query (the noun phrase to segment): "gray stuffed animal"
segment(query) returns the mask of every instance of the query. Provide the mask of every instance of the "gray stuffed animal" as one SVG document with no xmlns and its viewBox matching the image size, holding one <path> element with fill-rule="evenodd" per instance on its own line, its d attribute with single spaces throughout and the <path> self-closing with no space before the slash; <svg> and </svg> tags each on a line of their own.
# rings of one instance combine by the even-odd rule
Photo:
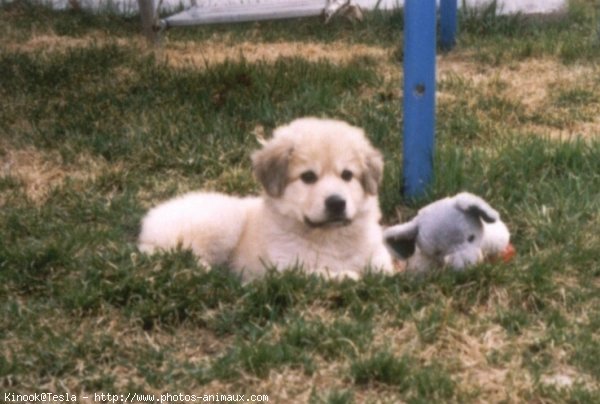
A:
<svg viewBox="0 0 600 404">
<path fill-rule="evenodd" d="M 433 267 L 442 267 L 446 266 L 459 270 L 478 263 L 487 258 L 501 257 L 506 262 L 516 253 L 510 241 L 510 234 L 506 226 L 500 219 L 500 215 L 483 199 L 470 193 L 463 192 L 453 196 L 436 201 L 420 209 L 416 217 L 409 222 L 393 226 L 384 231 L 385 242 L 392 254 L 401 259 L 407 260 L 407 269 L 423 271 Z"/>
</svg>

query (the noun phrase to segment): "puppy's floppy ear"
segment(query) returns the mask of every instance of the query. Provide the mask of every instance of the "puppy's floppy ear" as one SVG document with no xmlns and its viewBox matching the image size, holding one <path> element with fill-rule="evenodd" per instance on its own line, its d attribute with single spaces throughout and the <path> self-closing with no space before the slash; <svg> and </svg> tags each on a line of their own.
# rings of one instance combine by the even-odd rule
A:
<svg viewBox="0 0 600 404">
<path fill-rule="evenodd" d="M 290 158 L 294 148 L 293 144 L 289 141 L 279 138 L 274 138 L 268 142 L 259 150 L 255 151 L 252 155 L 253 170 L 256 177 L 261 183 L 269 196 L 278 197 L 282 195 L 288 180 L 288 167 Z"/>
<path fill-rule="evenodd" d="M 483 199 L 475 195 L 465 192 L 456 195 L 456 207 L 467 214 L 480 218 L 487 223 L 493 223 L 500 219 L 499 213 L 494 209 Z"/>
<path fill-rule="evenodd" d="M 366 167 L 362 175 L 361 182 L 364 189 L 367 194 L 376 195 L 383 176 L 383 171 L 384 165 L 381 153 L 377 150 L 369 146 L 369 150 L 367 153 L 365 163 Z"/>
<path fill-rule="evenodd" d="M 416 246 L 416 241 L 418 234 L 418 225 L 415 219 L 410 222 L 393 226 L 385 230 L 383 234 L 384 241 L 391 253 L 402 259 L 407 259 L 414 254 Z"/>
</svg>

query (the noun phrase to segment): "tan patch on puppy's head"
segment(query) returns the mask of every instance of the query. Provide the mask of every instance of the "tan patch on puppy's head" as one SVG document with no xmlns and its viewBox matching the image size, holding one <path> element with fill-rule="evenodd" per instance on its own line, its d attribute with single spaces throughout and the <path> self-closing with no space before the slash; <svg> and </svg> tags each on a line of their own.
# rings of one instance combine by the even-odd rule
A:
<svg viewBox="0 0 600 404">
<path fill-rule="evenodd" d="M 312 226 L 350 223 L 356 215 L 366 209 L 364 206 L 369 196 L 376 196 L 383 172 L 383 162 L 380 152 L 373 148 L 365 136 L 363 130 L 341 121 L 312 118 L 301 118 L 275 130 L 273 138 L 252 156 L 255 175 L 264 187 L 267 195 L 277 200 L 280 211 L 287 216 L 291 216 Z"/>
<path fill-rule="evenodd" d="M 372 195 L 377 195 L 378 189 L 383 177 L 383 169 L 384 165 L 381 153 L 377 149 L 372 149 L 365 157 L 365 161 L 366 167 L 363 173 L 362 180 L 362 184 L 366 192 Z"/>
<path fill-rule="evenodd" d="M 283 192 L 288 180 L 287 175 L 289 163 L 294 147 L 293 143 L 285 139 L 274 139 L 265 144 L 263 148 L 253 153 L 252 156 L 253 169 L 256 177 L 260 181 L 268 195 L 274 197 L 279 197 Z"/>
</svg>

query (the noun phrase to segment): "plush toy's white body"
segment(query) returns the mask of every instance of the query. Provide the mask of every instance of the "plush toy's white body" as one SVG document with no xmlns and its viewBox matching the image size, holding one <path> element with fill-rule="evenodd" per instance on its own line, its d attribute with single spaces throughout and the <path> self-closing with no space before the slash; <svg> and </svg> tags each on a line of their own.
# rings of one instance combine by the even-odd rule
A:
<svg viewBox="0 0 600 404">
<path fill-rule="evenodd" d="M 466 191 L 457 195 L 436 201 L 422 208 L 414 219 L 409 222 L 390 227 L 384 231 L 385 242 L 391 252 L 398 257 L 407 260 L 407 269 L 421 271 L 437 267 L 448 267 L 459 270 L 478 263 L 487 258 L 502 255 L 508 248 L 512 248 L 508 228 L 500 219 L 500 215 L 483 199 Z"/>
</svg>

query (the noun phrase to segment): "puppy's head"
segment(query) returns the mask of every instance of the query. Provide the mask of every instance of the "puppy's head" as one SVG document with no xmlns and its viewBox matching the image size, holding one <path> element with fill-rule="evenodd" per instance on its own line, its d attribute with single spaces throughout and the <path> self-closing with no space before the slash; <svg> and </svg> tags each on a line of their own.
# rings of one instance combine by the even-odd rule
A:
<svg viewBox="0 0 600 404">
<path fill-rule="evenodd" d="M 280 213 L 298 220 L 310 227 L 319 228 L 347 225 L 360 216 L 376 208 L 376 196 L 383 172 L 383 161 L 380 153 L 373 148 L 365 136 L 363 130 L 341 121 L 312 118 L 302 118 L 276 129 L 273 138 L 252 156 L 254 172 L 275 207 Z"/>
</svg>

